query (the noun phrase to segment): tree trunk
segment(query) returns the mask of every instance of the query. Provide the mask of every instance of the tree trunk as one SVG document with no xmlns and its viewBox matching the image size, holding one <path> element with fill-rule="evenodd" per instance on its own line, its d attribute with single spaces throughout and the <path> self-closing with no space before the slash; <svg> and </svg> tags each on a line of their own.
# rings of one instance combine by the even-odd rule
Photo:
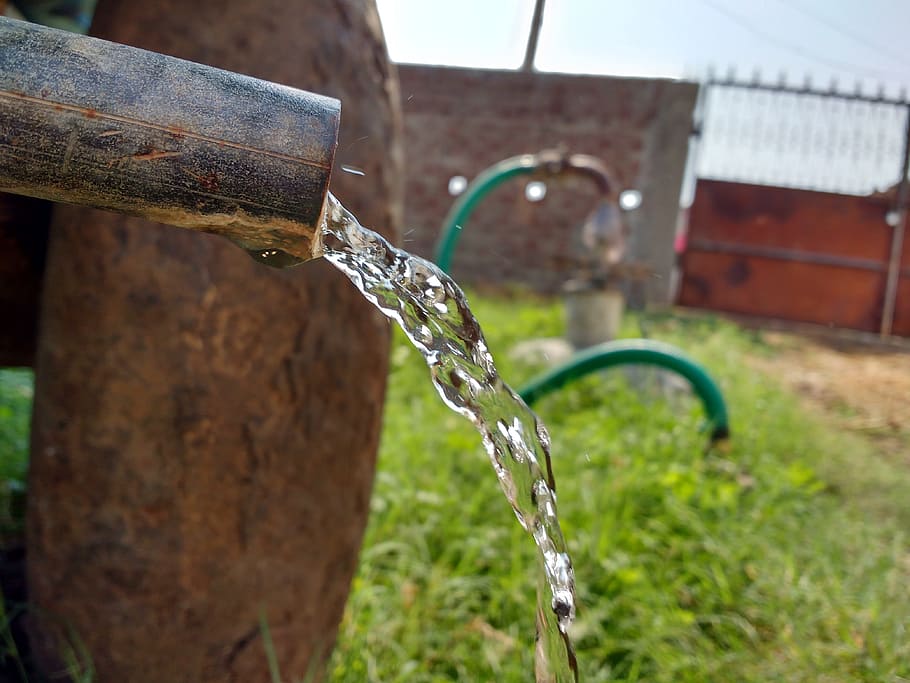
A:
<svg viewBox="0 0 910 683">
<path fill-rule="evenodd" d="M 387 367 L 388 327 L 342 276 L 321 260 L 286 271 L 272 271 L 224 240 L 97 211 L 61 206 L 56 209 L 50 241 L 39 338 L 27 532 L 30 601 L 54 619 L 33 619 L 31 637 L 46 670 L 60 651 L 58 620 L 65 621 L 91 654 L 99 683 L 269 681 L 259 614 L 266 618 L 284 680 L 296 680 L 320 669 L 334 642 L 367 517 Z M 100 0 L 93 29 L 94 35 L 338 97 L 343 101 L 341 141 L 336 163 L 362 168 L 366 176 L 335 172 L 333 190 L 364 222 L 387 232 L 397 229 L 401 213 L 401 163 L 397 82 L 388 62 L 373 0 L 196 0 L 188 5 L 180 0 Z"/>
</svg>

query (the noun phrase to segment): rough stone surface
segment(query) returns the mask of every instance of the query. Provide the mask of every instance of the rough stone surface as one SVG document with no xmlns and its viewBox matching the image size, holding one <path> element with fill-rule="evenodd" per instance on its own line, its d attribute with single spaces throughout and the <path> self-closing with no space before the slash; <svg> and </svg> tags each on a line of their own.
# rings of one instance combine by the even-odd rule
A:
<svg viewBox="0 0 910 683">
<path fill-rule="evenodd" d="M 284 680 L 303 679 L 331 649 L 352 576 L 368 510 L 386 375 L 388 327 L 343 277 L 322 261 L 285 271 L 268 270 L 222 239 L 76 207 L 57 207 L 50 243 L 39 342 L 27 536 L 30 602 L 68 621 L 92 655 L 99 683 L 269 681 L 259 615 L 267 618 Z M 363 169 L 365 177 L 335 172 L 335 193 L 366 222 L 393 234 L 400 217 L 401 181 L 397 84 L 388 63 L 373 0 L 230 0 L 100 1 L 93 34 L 338 97 L 344 102 L 339 162 Z M 54 629 L 36 619 L 31 632 L 46 667 L 53 667 Z"/>
<path fill-rule="evenodd" d="M 621 189 L 638 189 L 643 194 L 641 207 L 628 216 L 633 235 L 629 257 L 646 265 L 652 273 L 644 288 L 649 303 L 669 303 L 669 282 L 680 190 L 698 85 L 664 80 L 399 65 L 407 163 L 407 195 L 403 246 L 422 255 L 432 255 L 441 224 L 454 199 L 447 190 L 450 177 L 461 175 L 470 180 L 490 165 L 509 157 L 562 146 L 568 152 L 594 155 L 608 165 Z M 452 269 L 456 279 L 479 284 L 518 283 L 543 292 L 556 292 L 573 272 L 572 236 L 596 203 L 597 189 L 587 179 L 571 178 L 550 183 L 544 200 L 533 204 L 523 195 L 528 178 L 519 178 L 503 184 L 480 202 L 459 240 Z"/>
</svg>

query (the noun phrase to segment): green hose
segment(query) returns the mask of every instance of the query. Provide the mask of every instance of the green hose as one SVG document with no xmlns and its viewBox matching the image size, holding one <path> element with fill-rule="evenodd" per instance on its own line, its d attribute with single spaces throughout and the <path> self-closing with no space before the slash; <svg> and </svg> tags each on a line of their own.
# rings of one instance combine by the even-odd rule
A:
<svg viewBox="0 0 910 683">
<path fill-rule="evenodd" d="M 624 340 L 605 343 L 577 354 L 565 364 L 533 379 L 518 392 L 527 404 L 531 405 L 545 395 L 561 388 L 567 384 L 593 372 L 618 365 L 638 364 L 651 365 L 673 371 L 686 379 L 702 402 L 707 415 L 712 443 L 728 438 L 730 434 L 726 405 L 718 386 L 703 367 L 686 356 L 677 347 L 650 340 Z"/>
<path fill-rule="evenodd" d="M 540 161 L 538 155 L 526 154 L 504 160 L 483 171 L 472 181 L 451 208 L 444 221 L 434 260 L 441 270 L 448 273 L 456 244 L 462 229 L 471 213 L 482 198 L 496 187 L 513 177 L 532 174 L 540 168 Z"/>
<path fill-rule="evenodd" d="M 702 401 L 708 417 L 712 443 L 728 437 L 730 433 L 726 406 L 721 392 L 706 370 L 672 346 L 648 340 L 609 342 L 577 354 L 564 365 L 533 380 L 519 392 L 526 403 L 531 404 L 541 397 L 589 373 L 617 365 L 642 364 L 658 366 L 675 372 L 685 378 Z M 481 199 L 498 186 L 516 176 L 530 175 L 547 167 L 548 158 L 542 153 L 521 155 L 504 160 L 486 169 L 477 176 L 453 205 L 443 221 L 440 239 L 435 252 L 434 261 L 443 271 L 448 272 L 459 236 L 470 215 Z M 580 171 L 594 178 L 605 195 L 609 193 L 611 185 L 603 168 L 584 155 L 563 158 L 553 172 Z M 558 155 L 548 160 L 560 162 Z"/>
</svg>

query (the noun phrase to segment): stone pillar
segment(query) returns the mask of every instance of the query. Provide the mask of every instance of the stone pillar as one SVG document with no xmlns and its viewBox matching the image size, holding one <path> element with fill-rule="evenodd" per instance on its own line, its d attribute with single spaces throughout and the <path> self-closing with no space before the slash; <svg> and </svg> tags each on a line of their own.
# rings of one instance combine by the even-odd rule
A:
<svg viewBox="0 0 910 683">
<path fill-rule="evenodd" d="M 679 211 L 680 195 L 688 151 L 689 138 L 693 124 L 693 114 L 698 88 L 697 83 L 661 82 L 654 106 L 655 113 L 647 128 L 639 173 L 637 189 L 642 193 L 642 205 L 627 216 L 631 231 L 628 259 L 645 265 L 651 273 L 643 288 L 636 285 L 630 287 L 630 307 L 639 308 L 644 304 L 666 306 L 671 304 L 671 275 L 674 263 L 674 241 Z"/>
<path fill-rule="evenodd" d="M 27 533 L 30 603 L 67 624 L 91 654 L 99 683 L 269 681 L 259 615 L 267 618 L 284 680 L 299 680 L 320 669 L 334 642 L 367 518 L 387 370 L 388 327 L 341 274 L 322 261 L 279 272 L 256 263 L 226 240 L 97 211 L 61 206 L 56 209 L 50 241 L 38 349 Z M 343 101 L 342 134 L 337 163 L 360 167 L 366 176 L 335 172 L 333 190 L 366 223 L 394 236 L 401 216 L 401 175 L 397 81 L 390 69 L 373 0 L 194 0 L 100 0 L 93 29 L 94 35 L 338 97 Z M 51 619 L 33 619 L 31 637 L 46 671 L 60 649 Z"/>
</svg>

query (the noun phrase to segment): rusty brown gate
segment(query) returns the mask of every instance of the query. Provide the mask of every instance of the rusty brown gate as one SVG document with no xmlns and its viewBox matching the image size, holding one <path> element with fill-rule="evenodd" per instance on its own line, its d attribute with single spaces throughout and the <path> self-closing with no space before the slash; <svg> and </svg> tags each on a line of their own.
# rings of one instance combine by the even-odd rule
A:
<svg viewBox="0 0 910 683">
<path fill-rule="evenodd" d="M 872 98 L 728 83 L 709 85 L 728 97 L 727 107 L 717 95 L 702 117 L 705 131 L 680 263 L 681 277 L 676 300 L 680 305 L 747 315 L 910 336 L 910 241 L 903 239 L 907 209 L 907 151 L 908 121 L 906 101 Z M 721 113 L 711 117 L 711 107 L 721 106 Z M 767 126 L 767 117 L 782 119 Z"/>
</svg>

